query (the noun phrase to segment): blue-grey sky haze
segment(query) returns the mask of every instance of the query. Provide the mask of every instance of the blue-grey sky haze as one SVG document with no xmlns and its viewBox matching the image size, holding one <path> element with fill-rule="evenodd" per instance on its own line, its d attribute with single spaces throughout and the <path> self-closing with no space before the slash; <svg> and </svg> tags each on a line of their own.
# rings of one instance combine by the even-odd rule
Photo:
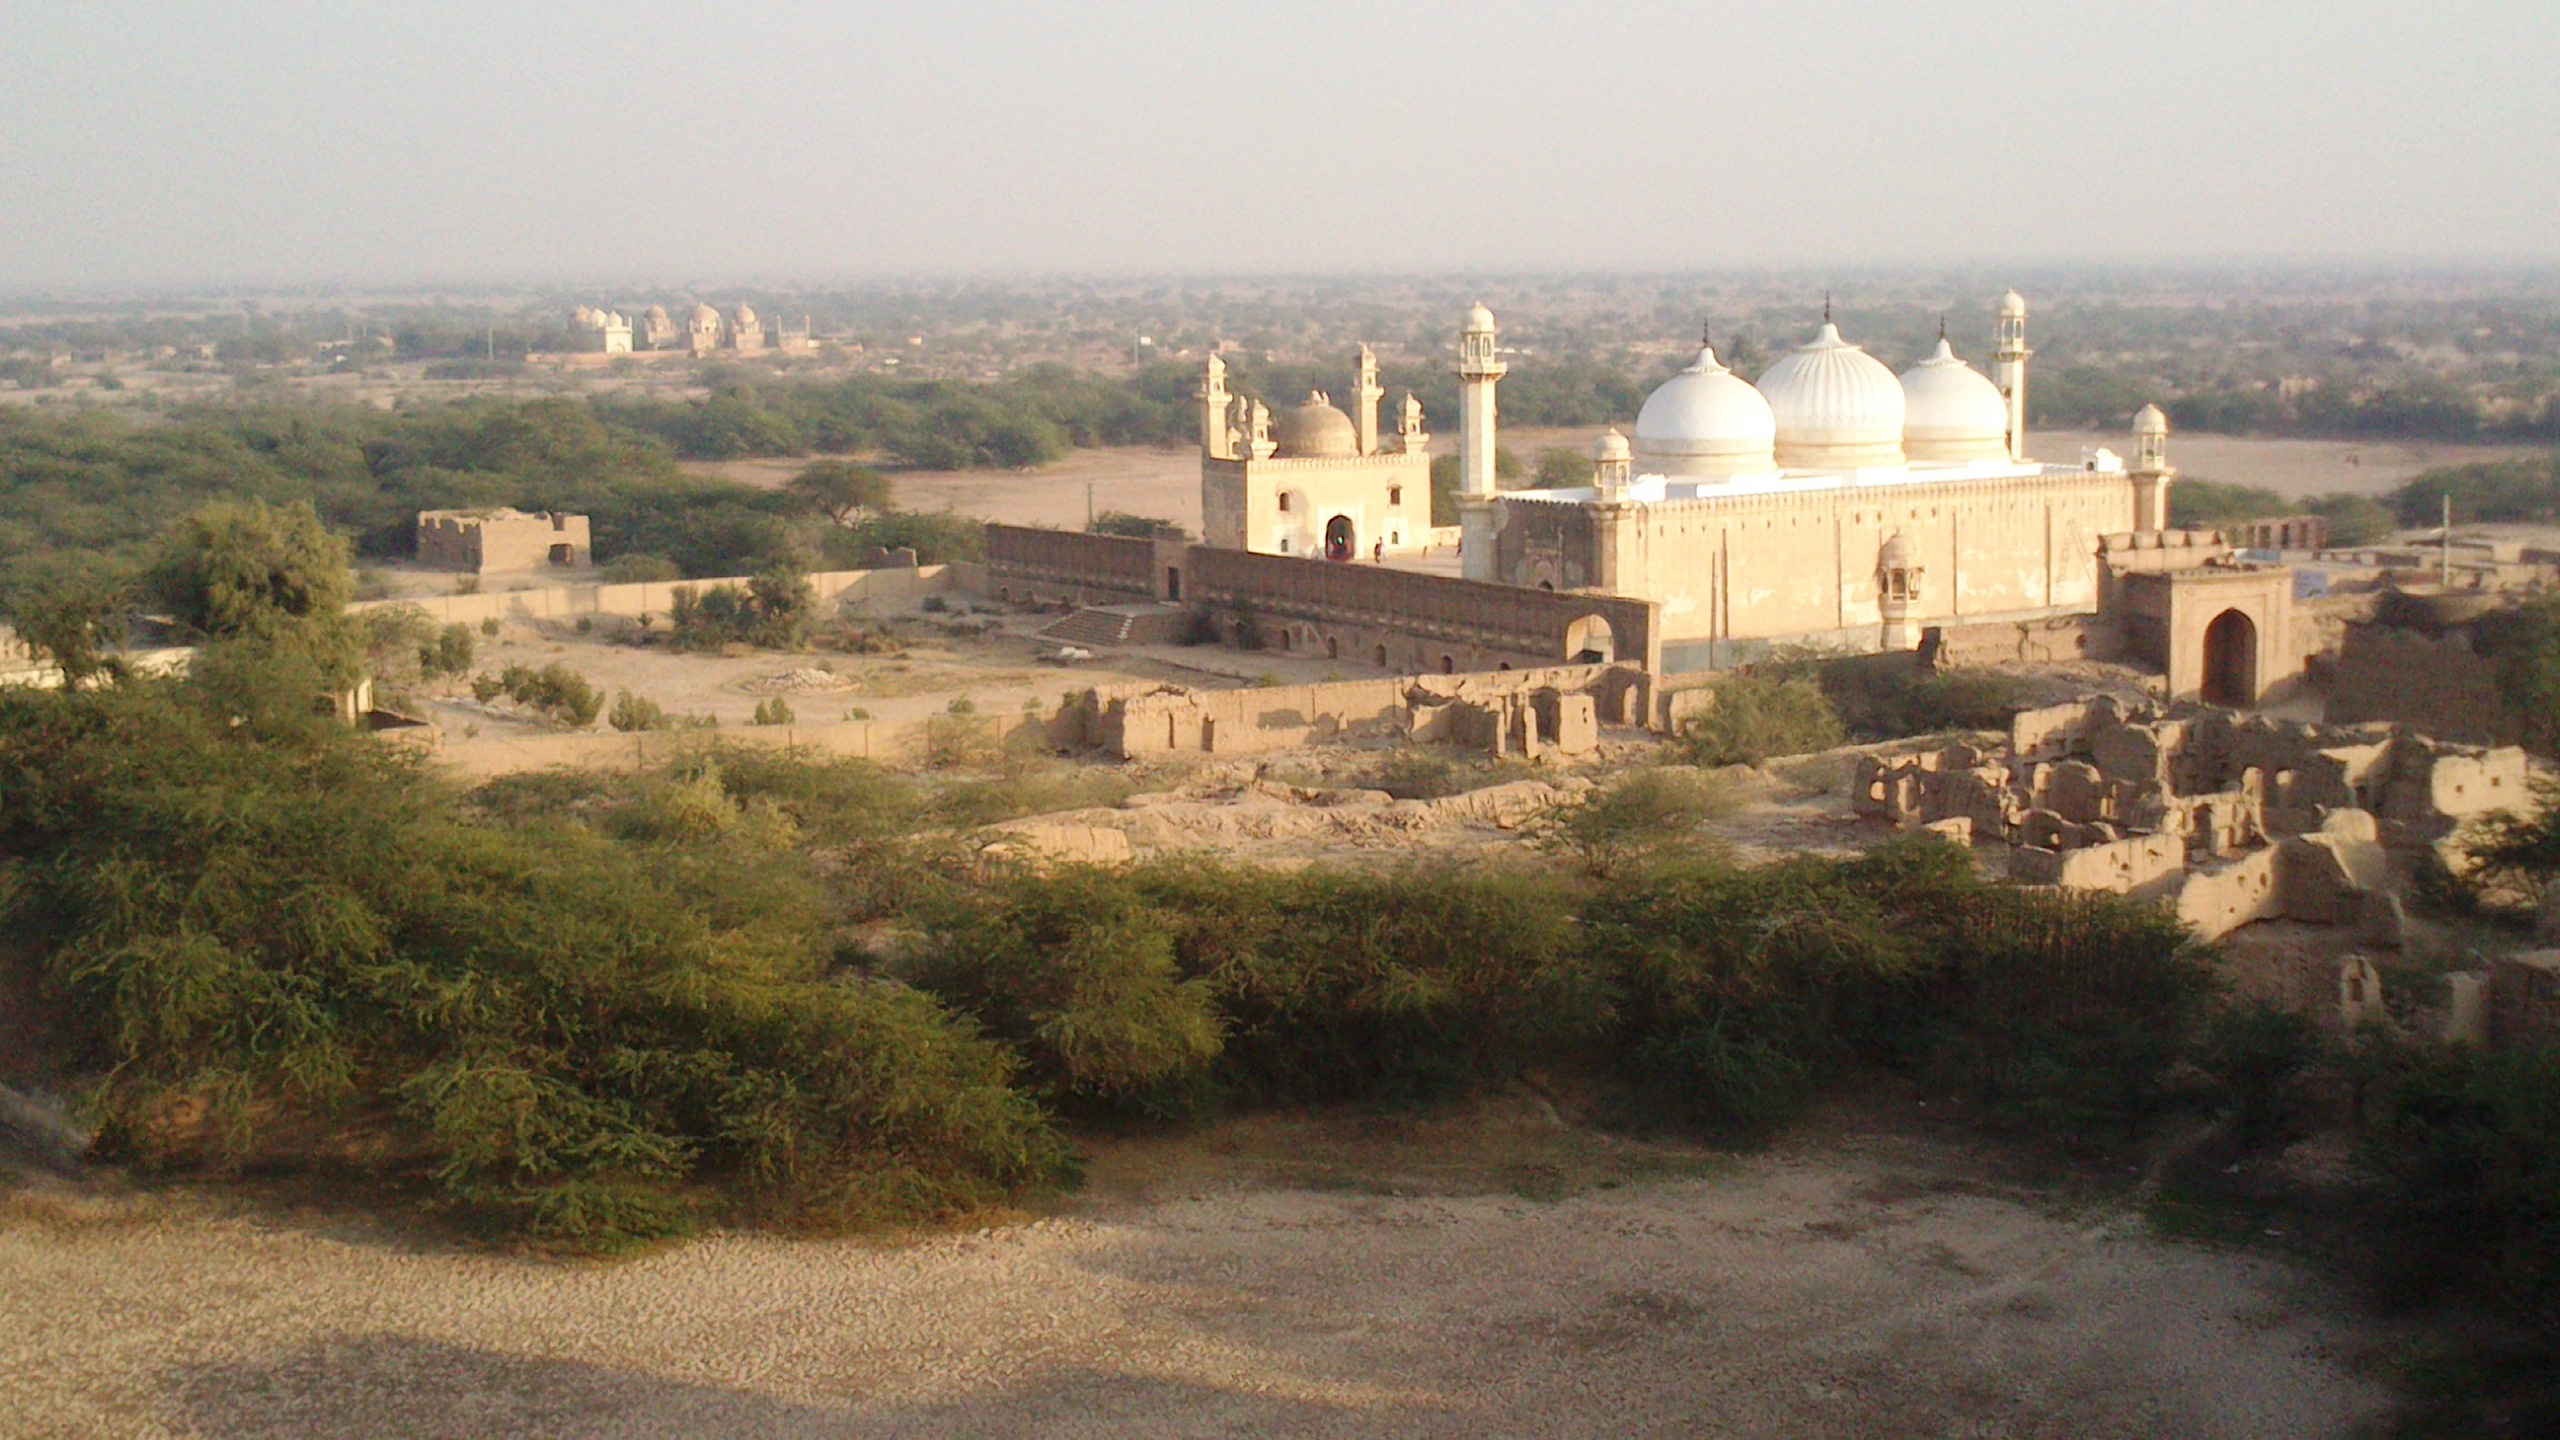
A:
<svg viewBox="0 0 2560 1440">
<path fill-rule="evenodd" d="M 885 273 L 1666 268 L 1955 260 L 2549 259 L 2560 255 L 2560 4 L 2550 0 L 2220 0 L 2022 5 L 2013 0 L 1379 3 L 595 3 L 349 0 L 0 0 L 0 288 L 655 278 L 828 280 Z"/>
</svg>

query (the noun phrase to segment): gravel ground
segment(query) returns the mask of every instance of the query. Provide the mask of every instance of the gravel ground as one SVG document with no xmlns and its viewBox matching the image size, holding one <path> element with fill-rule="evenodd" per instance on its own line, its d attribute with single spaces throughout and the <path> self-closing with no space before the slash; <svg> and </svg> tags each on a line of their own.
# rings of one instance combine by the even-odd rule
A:
<svg viewBox="0 0 2560 1440">
<path fill-rule="evenodd" d="M 103 1218 L 18 1205 L 0 1231 L 0 1434 L 14 1436 L 429 1437 L 1385 1436 L 2304 1437 L 2343 1434 L 2387 1400 L 2357 1361 L 2374 1340 L 2304 1275 L 2269 1260 L 2146 1239 L 2122 1214 L 2073 1214 L 1982 1182 L 1927 1146 L 1834 1141 L 1788 1153 L 1605 1178 L 1560 1200 L 1533 1200 L 1512 1189 L 1285 1188 L 1258 1174 L 1146 1158 L 1143 1184 L 1118 1182 L 1109 1156 L 1073 1212 L 1011 1227 L 900 1244 L 721 1236 L 620 1265 L 559 1265 L 405 1245 L 343 1223 L 208 1214 L 183 1202 L 150 1201 Z"/>
</svg>

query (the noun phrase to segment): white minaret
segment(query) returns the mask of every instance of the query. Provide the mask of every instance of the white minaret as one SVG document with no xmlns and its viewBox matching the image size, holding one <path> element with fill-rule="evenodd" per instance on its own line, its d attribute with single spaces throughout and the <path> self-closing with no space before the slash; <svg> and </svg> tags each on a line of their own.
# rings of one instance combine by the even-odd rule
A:
<svg viewBox="0 0 2560 1440">
<path fill-rule="evenodd" d="M 1462 531 L 1461 568 L 1466 579 L 1494 579 L 1496 419 L 1496 386 L 1508 367 L 1498 359 L 1495 317 L 1479 302 L 1471 307 L 1460 334 L 1460 358 L 1456 373 L 1460 381 L 1459 492 Z"/>
<path fill-rule="evenodd" d="M 1379 453 L 1378 412 L 1384 392 L 1380 383 L 1377 360 L 1371 348 L 1364 343 L 1359 350 L 1356 369 L 1355 402 L 1352 415 L 1355 425 L 1359 453 L 1365 457 Z"/>
<path fill-rule="evenodd" d="M 1990 376 L 2008 404 L 2007 438 L 2010 458 L 2015 463 L 2025 460 L 2027 363 L 2031 353 L 2025 338 L 2027 304 L 2013 289 L 2005 293 L 1999 303 L 1995 325 L 1995 347 Z"/>
<path fill-rule="evenodd" d="M 2168 430 L 2165 415 L 2156 405 L 2147 404 L 2134 418 L 2134 460 L 2129 472 L 2133 484 L 2135 516 L 2134 529 L 2138 534 L 2165 531 L 2167 496 L 2177 471 L 2166 460 L 2165 447 Z"/>
<path fill-rule="evenodd" d="M 1204 456 L 1215 459 L 1234 459 L 1230 417 L 1230 397 L 1226 383 L 1226 367 L 1221 357 L 1212 352 L 1207 361 L 1203 383 L 1197 395 L 1202 405 L 1202 447 Z"/>
</svg>

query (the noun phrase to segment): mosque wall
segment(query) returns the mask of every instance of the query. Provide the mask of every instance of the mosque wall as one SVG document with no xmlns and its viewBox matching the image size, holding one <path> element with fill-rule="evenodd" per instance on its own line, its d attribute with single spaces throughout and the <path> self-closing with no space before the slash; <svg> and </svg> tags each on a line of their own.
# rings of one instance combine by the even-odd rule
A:
<svg viewBox="0 0 2560 1440">
<path fill-rule="evenodd" d="M 2069 472 L 2051 475 L 1602 505 L 1505 499 L 1506 525 L 1497 542 L 1498 574 L 1512 585 L 1600 588 L 1660 603 L 1665 642 L 1869 637 L 1882 632 L 1878 563 L 1883 544 L 1898 531 L 1913 541 L 1919 568 L 1910 619 L 1913 624 L 1958 625 L 2098 610 L 2098 536 L 2127 528 L 2132 502 L 2130 483 L 2121 473 Z"/>
<path fill-rule="evenodd" d="M 1418 551 L 1431 544 L 1429 456 L 1388 453 L 1357 457 L 1236 459 L 1202 458 L 1203 539 L 1212 546 L 1302 557 L 1323 554 L 1329 524 L 1338 516 L 1349 522 L 1351 554 L 1367 559 L 1382 541 L 1389 553 Z"/>
</svg>

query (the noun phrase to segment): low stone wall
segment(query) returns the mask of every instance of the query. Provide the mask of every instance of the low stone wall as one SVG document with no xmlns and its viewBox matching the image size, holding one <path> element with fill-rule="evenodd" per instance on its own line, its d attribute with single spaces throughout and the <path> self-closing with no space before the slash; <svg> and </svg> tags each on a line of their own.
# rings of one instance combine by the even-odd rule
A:
<svg viewBox="0 0 2560 1440">
<path fill-rule="evenodd" d="M 2056 663 L 2077 660 L 2116 660 L 2125 652 L 2125 639 L 2119 627 L 2096 614 L 2041 617 L 2016 621 L 1928 627 L 1923 629 L 1920 652 L 1930 663 L 1952 667 L 1982 666 L 2009 663 Z"/>
<path fill-rule="evenodd" d="M 1082 742 L 1085 721 L 1080 713 L 1064 712 L 1051 715 L 1030 714 L 930 717 L 925 719 L 644 732 L 587 731 L 494 738 L 486 735 L 443 752 L 448 766 L 466 777 L 479 778 L 554 767 L 625 772 L 661 762 L 687 748 L 717 743 L 800 749 L 821 756 L 859 758 L 894 764 L 922 763 L 938 752 L 957 755 L 987 754 L 1012 746 L 1035 744 L 1067 748 Z"/>
<path fill-rule="evenodd" d="M 1465 674 L 1396 676 L 1372 680 L 1203 692 L 1158 684 L 1099 687 L 1083 699 L 1083 742 L 1122 759 L 1185 753 L 1228 755 L 1262 753 L 1345 736 L 1397 737 L 1483 746 L 1503 753 L 1582 752 L 1596 744 L 1598 723 L 1642 711 L 1640 702 L 1628 699 L 1639 676 L 1624 666 L 1573 666 Z M 1490 728 L 1477 735 L 1469 723 Z"/>
<path fill-rule="evenodd" d="M 358 611 L 413 605 L 438 624 L 476 624 L 484 620 L 525 621 L 602 616 L 633 618 L 646 614 L 663 617 L 672 609 L 674 590 L 688 586 L 699 592 L 723 585 L 745 588 L 751 577 L 738 576 L 664 582 L 564 585 L 443 596 L 358 602 L 348 608 Z M 807 577 L 820 603 L 909 599 L 961 589 L 976 576 L 975 567 L 939 566 L 812 573 Z"/>
</svg>

